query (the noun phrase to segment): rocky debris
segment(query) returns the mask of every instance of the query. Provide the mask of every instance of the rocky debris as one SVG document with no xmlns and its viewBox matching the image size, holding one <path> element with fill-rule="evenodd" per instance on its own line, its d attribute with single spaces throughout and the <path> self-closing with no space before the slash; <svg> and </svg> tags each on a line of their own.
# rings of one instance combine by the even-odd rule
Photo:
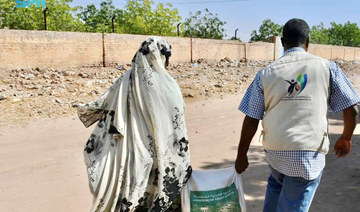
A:
<svg viewBox="0 0 360 212">
<path fill-rule="evenodd" d="M 243 58 L 238 62 L 243 63 L 245 63 L 249 60 L 247 58 Z"/>
<path fill-rule="evenodd" d="M 8 120 L 9 123 L 24 122 L 38 118 L 49 117 L 57 117 L 76 113 L 76 108 L 81 104 L 93 101 L 108 89 L 118 77 L 125 73 L 132 66 L 129 64 L 120 64 L 116 67 L 84 67 L 76 69 L 58 69 L 41 67 L 37 67 L 33 69 L 17 69 L 0 72 L 0 100 L 1 120 Z M 245 91 L 248 86 L 252 81 L 258 71 L 272 61 L 260 61 L 248 60 L 244 58 L 240 60 L 233 60 L 230 58 L 226 57 L 219 60 L 211 60 L 199 59 L 195 60 L 191 63 L 170 63 L 168 70 L 169 74 L 176 80 L 180 87 L 185 99 L 220 98 L 226 94 L 236 94 Z M 360 69 L 360 62 L 356 61 L 352 62 L 336 61 L 339 66 L 343 69 L 348 76 L 358 77 Z"/>
<path fill-rule="evenodd" d="M 31 73 L 27 74 L 19 74 L 19 77 L 24 79 L 29 80 L 33 79 L 36 77 L 32 74 Z"/>
<path fill-rule="evenodd" d="M 219 88 L 225 87 L 221 84 L 215 84 L 214 87 Z"/>
<path fill-rule="evenodd" d="M 91 81 L 86 82 L 85 86 L 87 87 L 91 87 L 94 81 L 93 80 L 89 80 Z"/>
<path fill-rule="evenodd" d="M 53 101 L 56 103 L 63 104 L 65 102 L 59 98 L 57 98 Z"/>
<path fill-rule="evenodd" d="M 344 71 L 347 73 L 359 74 L 360 68 L 360 61 L 352 61 L 348 62 L 340 60 L 335 60 L 334 62 Z"/>
<path fill-rule="evenodd" d="M 80 105 L 80 103 L 72 103 L 71 106 L 75 108 L 79 107 Z"/>
<path fill-rule="evenodd" d="M 79 76 L 82 78 L 89 78 L 90 77 L 89 74 L 85 73 L 79 73 L 78 77 Z"/>
<path fill-rule="evenodd" d="M 66 71 L 62 74 L 65 76 L 74 76 L 75 74 L 75 72 L 71 70 L 67 71 Z"/>
<path fill-rule="evenodd" d="M 343 64 L 345 62 L 342 60 L 335 60 L 334 62 L 338 64 Z"/>
<path fill-rule="evenodd" d="M 188 93 L 183 95 L 184 97 L 188 97 L 192 98 L 196 96 L 192 93 Z"/>
<path fill-rule="evenodd" d="M 19 98 L 12 98 L 11 101 L 12 103 L 16 103 L 21 101 L 21 99 Z"/>
<path fill-rule="evenodd" d="M 233 61 L 228 57 L 225 57 L 223 60 L 224 61 L 226 61 L 230 63 Z"/>
</svg>

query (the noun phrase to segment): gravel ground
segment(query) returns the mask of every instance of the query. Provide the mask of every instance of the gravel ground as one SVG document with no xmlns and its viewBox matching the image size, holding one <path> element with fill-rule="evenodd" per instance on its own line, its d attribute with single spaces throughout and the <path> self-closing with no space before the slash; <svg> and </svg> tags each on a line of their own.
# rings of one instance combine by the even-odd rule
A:
<svg viewBox="0 0 360 212">
<path fill-rule="evenodd" d="M 25 124 L 33 120 L 45 118 L 54 118 L 76 113 L 76 105 L 94 100 L 99 96 L 121 75 L 130 68 L 130 64 L 125 64 L 118 67 L 84 67 L 76 69 L 57 69 L 47 68 L 19 69 L 4 71 L 0 72 L 0 108 L 2 112 L 0 116 L 0 126 L 11 125 Z M 258 70 L 272 62 L 270 61 L 248 61 L 244 59 L 239 61 L 225 58 L 218 61 L 212 61 L 200 59 L 192 63 L 179 63 L 171 64 L 168 68 L 170 75 L 176 79 L 181 89 L 186 101 L 190 101 L 205 98 L 220 98 L 224 95 L 244 92 L 253 79 Z M 336 61 L 342 68 L 356 87 L 360 82 L 360 62 L 352 62 Z"/>
</svg>

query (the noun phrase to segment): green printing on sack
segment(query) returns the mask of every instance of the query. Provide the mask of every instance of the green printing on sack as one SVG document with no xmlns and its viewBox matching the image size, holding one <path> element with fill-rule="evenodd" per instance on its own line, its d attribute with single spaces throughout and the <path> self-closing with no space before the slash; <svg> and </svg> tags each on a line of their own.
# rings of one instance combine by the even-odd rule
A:
<svg viewBox="0 0 360 212">
<path fill-rule="evenodd" d="M 241 212 L 239 201 L 239 195 L 236 187 L 234 183 L 229 186 L 224 188 L 214 190 L 206 191 L 190 191 L 190 196 L 191 212 Z"/>
</svg>

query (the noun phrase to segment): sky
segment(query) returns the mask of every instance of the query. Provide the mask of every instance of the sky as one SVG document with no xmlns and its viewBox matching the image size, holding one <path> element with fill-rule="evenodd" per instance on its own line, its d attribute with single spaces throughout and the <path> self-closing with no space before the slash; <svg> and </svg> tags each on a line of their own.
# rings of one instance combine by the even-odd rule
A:
<svg viewBox="0 0 360 212">
<path fill-rule="evenodd" d="M 190 12 L 203 11 L 206 7 L 213 13 L 218 14 L 219 19 L 226 22 L 224 29 L 226 30 L 227 38 L 233 37 L 236 29 L 238 29 L 237 35 L 243 41 L 249 41 L 252 30 L 257 30 L 264 20 L 269 18 L 274 22 L 283 25 L 291 18 L 299 18 L 303 19 L 311 26 L 317 25 L 323 22 L 325 27 L 329 27 L 331 22 L 335 22 L 339 24 L 343 24 L 347 22 L 356 23 L 360 26 L 360 1 L 358 0 L 272 0 L 185 0 L 152 0 L 156 3 L 172 3 L 174 8 L 178 9 L 180 16 L 184 19 L 188 17 Z M 89 4 L 99 5 L 102 0 L 73 0 L 72 6 L 85 6 Z M 112 0 L 116 8 L 124 8 L 126 4 L 127 0 Z"/>
</svg>

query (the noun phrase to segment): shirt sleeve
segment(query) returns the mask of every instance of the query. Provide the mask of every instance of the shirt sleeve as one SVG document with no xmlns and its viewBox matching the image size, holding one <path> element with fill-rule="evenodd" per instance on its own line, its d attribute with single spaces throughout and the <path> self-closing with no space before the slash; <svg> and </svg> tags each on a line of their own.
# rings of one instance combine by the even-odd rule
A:
<svg viewBox="0 0 360 212">
<path fill-rule="evenodd" d="M 240 104 L 238 109 L 250 117 L 261 120 L 263 119 L 265 109 L 264 98 L 263 90 L 260 84 L 261 83 L 260 78 L 260 71 L 256 76 L 254 80 L 248 88 Z"/>
<path fill-rule="evenodd" d="M 360 102 L 360 98 L 352 84 L 338 65 L 331 61 L 329 63 L 331 83 L 331 93 L 329 101 L 329 105 L 331 109 L 335 112 L 339 112 Z"/>
</svg>

